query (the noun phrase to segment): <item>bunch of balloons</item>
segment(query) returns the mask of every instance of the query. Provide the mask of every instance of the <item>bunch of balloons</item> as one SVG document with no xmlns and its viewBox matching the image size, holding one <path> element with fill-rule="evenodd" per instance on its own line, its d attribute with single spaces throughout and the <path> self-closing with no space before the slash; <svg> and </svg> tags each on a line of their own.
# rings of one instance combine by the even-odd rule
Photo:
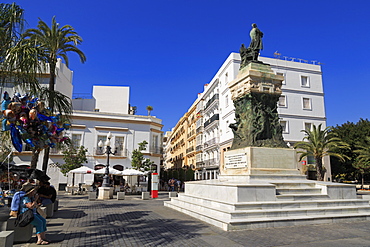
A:
<svg viewBox="0 0 370 247">
<path fill-rule="evenodd" d="M 60 114 L 54 116 L 51 111 L 45 107 L 45 103 L 35 97 L 32 97 L 27 94 L 22 95 L 15 93 L 12 99 L 7 92 L 4 92 L 1 107 L 3 117 L 2 124 L 2 131 L 10 131 L 13 146 L 20 153 L 23 145 L 22 141 L 34 149 L 41 150 L 48 147 L 55 147 L 57 143 L 66 141 L 69 137 L 64 137 L 63 133 L 65 129 L 69 129 L 70 124 L 63 124 L 60 119 Z"/>
</svg>

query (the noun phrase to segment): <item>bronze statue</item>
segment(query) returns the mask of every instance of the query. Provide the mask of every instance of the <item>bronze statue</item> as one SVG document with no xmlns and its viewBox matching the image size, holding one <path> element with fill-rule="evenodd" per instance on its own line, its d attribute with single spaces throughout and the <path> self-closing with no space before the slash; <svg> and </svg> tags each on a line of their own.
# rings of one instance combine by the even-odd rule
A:
<svg viewBox="0 0 370 247">
<path fill-rule="evenodd" d="M 256 61 L 258 60 L 259 51 L 263 49 L 262 38 L 263 37 L 263 33 L 258 29 L 256 24 L 254 22 L 252 25 L 252 29 L 250 32 L 251 41 L 249 47 L 253 52 L 254 53 L 253 60 Z"/>
<path fill-rule="evenodd" d="M 250 32 L 251 41 L 249 46 L 247 49 L 244 44 L 242 44 L 240 50 L 239 50 L 241 58 L 241 62 L 240 69 L 244 68 L 249 62 L 254 61 L 258 61 L 258 57 L 259 53 L 263 48 L 262 40 L 263 34 L 257 27 L 257 26 L 254 22 L 252 25 L 252 29 Z"/>
</svg>

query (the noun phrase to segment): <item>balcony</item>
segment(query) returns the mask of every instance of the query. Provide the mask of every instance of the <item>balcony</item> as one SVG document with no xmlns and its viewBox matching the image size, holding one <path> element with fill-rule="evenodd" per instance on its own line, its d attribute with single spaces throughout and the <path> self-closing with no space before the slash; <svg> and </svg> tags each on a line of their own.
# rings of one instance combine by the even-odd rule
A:
<svg viewBox="0 0 370 247">
<path fill-rule="evenodd" d="M 202 133 L 204 130 L 203 124 L 202 126 L 199 126 L 196 130 L 196 134 Z"/>
<path fill-rule="evenodd" d="M 117 152 L 114 155 L 114 156 L 119 157 L 127 157 L 128 151 L 127 149 L 119 150 L 113 150 L 112 148 L 112 152 Z M 105 148 L 100 148 L 96 147 L 98 148 L 94 148 L 94 155 L 105 155 Z"/>
<path fill-rule="evenodd" d="M 204 128 L 205 128 L 212 123 L 217 120 L 219 120 L 219 114 L 214 114 L 213 116 L 204 123 Z"/>
<path fill-rule="evenodd" d="M 194 147 L 190 147 L 186 149 L 186 152 L 187 154 L 194 151 Z"/>
<path fill-rule="evenodd" d="M 150 153 L 157 154 L 162 154 L 163 152 L 163 147 L 159 146 L 151 146 L 149 150 L 150 150 Z"/>
<path fill-rule="evenodd" d="M 117 150 L 116 154 L 114 155 L 116 156 L 127 157 L 127 152 L 128 154 L 127 149 L 123 149 L 125 150 Z"/>
<path fill-rule="evenodd" d="M 199 152 L 197 151 L 202 151 L 203 149 L 203 145 L 200 145 L 196 146 L 196 151 Z"/>
<path fill-rule="evenodd" d="M 196 162 L 196 168 L 200 168 L 204 166 L 204 165 L 203 161 L 198 161 L 200 162 Z"/>
<path fill-rule="evenodd" d="M 211 139 L 210 140 L 205 142 L 204 144 L 204 148 L 210 147 L 219 143 L 219 139 L 220 138 L 216 137 Z"/>
<path fill-rule="evenodd" d="M 213 158 L 211 159 L 205 160 L 204 163 L 204 167 L 218 167 L 219 165 L 219 159 Z"/>
<path fill-rule="evenodd" d="M 187 134 L 187 138 L 188 138 L 192 137 L 195 133 L 195 130 L 193 130 Z"/>
<path fill-rule="evenodd" d="M 214 102 L 219 99 L 219 94 L 215 94 L 206 104 L 204 109 L 206 109 Z"/>
</svg>

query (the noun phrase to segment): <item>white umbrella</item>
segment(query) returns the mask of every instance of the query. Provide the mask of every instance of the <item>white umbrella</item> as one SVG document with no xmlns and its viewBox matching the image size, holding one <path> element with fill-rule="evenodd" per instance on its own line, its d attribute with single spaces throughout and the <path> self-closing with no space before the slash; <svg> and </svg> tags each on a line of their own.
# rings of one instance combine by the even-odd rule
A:
<svg viewBox="0 0 370 247">
<path fill-rule="evenodd" d="M 109 168 L 109 174 L 114 175 L 121 175 L 121 171 L 118 170 L 113 168 Z M 106 168 L 101 168 L 103 169 L 96 170 L 95 169 L 94 174 L 105 174 Z"/>
<path fill-rule="evenodd" d="M 91 174 L 94 173 L 94 170 L 90 168 L 85 166 L 82 166 L 80 167 L 69 171 L 69 173 L 87 174 Z"/>
<path fill-rule="evenodd" d="M 125 176 L 137 176 L 144 175 L 144 173 L 140 171 L 133 169 L 126 169 L 120 173 Z"/>
<path fill-rule="evenodd" d="M 93 174 L 94 172 L 94 170 L 90 168 L 85 166 L 82 166 L 80 167 L 69 171 L 68 174 L 73 174 L 72 179 L 72 185 L 76 184 L 75 183 L 75 174 Z M 80 175 L 80 180 L 82 181 L 84 176 L 85 175 Z"/>
</svg>

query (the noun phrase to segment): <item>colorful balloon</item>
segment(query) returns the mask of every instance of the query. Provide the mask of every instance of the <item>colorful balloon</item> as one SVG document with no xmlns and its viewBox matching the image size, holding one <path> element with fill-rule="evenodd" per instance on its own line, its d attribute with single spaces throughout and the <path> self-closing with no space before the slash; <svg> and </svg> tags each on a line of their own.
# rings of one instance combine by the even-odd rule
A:
<svg viewBox="0 0 370 247">
<path fill-rule="evenodd" d="M 22 143 L 21 136 L 18 130 L 14 124 L 11 124 L 10 126 L 10 130 L 12 143 L 14 147 L 18 152 L 22 152 Z"/>
</svg>

